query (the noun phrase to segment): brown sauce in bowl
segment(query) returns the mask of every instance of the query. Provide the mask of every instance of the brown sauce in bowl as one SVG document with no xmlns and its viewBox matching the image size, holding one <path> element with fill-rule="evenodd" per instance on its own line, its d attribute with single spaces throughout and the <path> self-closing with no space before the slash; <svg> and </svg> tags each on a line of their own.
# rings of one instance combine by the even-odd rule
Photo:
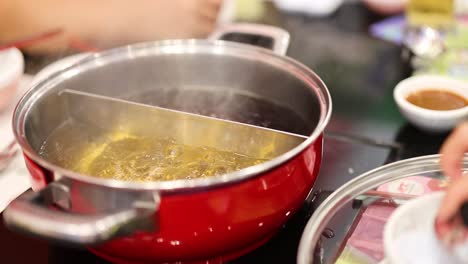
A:
<svg viewBox="0 0 468 264">
<path fill-rule="evenodd" d="M 422 90 L 409 94 L 406 98 L 406 100 L 415 105 L 426 109 L 435 110 L 453 110 L 462 108 L 468 105 L 468 100 L 461 95 L 451 92 L 443 90 L 431 89 Z"/>
</svg>

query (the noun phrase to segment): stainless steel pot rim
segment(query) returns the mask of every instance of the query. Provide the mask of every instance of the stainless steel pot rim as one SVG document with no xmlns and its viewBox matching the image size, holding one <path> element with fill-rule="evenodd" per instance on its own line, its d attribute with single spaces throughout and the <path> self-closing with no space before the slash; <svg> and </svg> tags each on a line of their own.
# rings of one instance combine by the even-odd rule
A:
<svg viewBox="0 0 468 264">
<path fill-rule="evenodd" d="M 65 176 L 79 181 L 113 188 L 147 190 L 155 190 L 171 192 L 188 190 L 193 191 L 197 189 L 224 185 L 246 180 L 277 167 L 298 155 L 314 142 L 323 132 L 331 116 L 332 106 L 331 97 L 328 90 L 322 80 L 311 70 L 302 64 L 288 57 L 276 54 L 266 49 L 233 42 L 216 40 L 172 40 L 134 44 L 89 55 L 70 66 L 49 76 L 36 84 L 22 97 L 15 110 L 13 118 L 13 128 L 16 139 L 27 156 L 39 165 L 54 172 L 57 177 Z M 115 61 L 148 55 L 167 54 L 207 53 L 223 56 L 235 56 L 265 62 L 281 68 L 299 79 L 313 89 L 320 102 L 321 111 L 319 123 L 308 138 L 298 146 L 283 154 L 267 162 L 227 174 L 205 178 L 182 180 L 146 182 L 133 182 L 99 178 L 77 173 L 52 164 L 45 160 L 36 153 L 29 144 L 25 135 L 24 127 L 26 117 L 36 98 L 46 91 L 53 85 L 91 68 Z"/>
<path fill-rule="evenodd" d="M 297 264 L 308 264 L 313 263 L 313 254 L 318 241 L 325 227 L 342 205 L 352 200 L 357 195 L 386 183 L 407 177 L 420 175 L 426 173 L 442 171 L 439 164 L 440 160 L 440 154 L 435 154 L 407 159 L 387 164 L 364 173 L 343 185 L 331 194 L 314 212 L 312 216 L 309 220 L 303 232 L 298 249 Z M 464 170 L 468 170 L 468 154 L 464 154 L 463 165 Z"/>
</svg>

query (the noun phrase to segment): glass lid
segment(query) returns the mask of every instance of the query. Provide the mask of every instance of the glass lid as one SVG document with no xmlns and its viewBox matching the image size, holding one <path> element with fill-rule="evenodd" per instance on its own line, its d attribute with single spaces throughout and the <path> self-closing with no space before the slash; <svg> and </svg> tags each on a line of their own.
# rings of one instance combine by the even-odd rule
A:
<svg viewBox="0 0 468 264">
<path fill-rule="evenodd" d="M 396 208 L 414 198 L 437 191 L 443 190 L 447 185 L 447 179 L 442 173 L 439 165 L 440 155 L 430 155 L 400 161 L 377 168 L 361 175 L 345 184 L 330 195 L 317 209 L 308 222 L 301 239 L 297 259 L 299 264 L 322 263 L 378 263 L 384 260 L 383 232 L 386 222 Z M 463 170 L 468 173 L 468 155 L 465 155 L 463 162 Z"/>
</svg>

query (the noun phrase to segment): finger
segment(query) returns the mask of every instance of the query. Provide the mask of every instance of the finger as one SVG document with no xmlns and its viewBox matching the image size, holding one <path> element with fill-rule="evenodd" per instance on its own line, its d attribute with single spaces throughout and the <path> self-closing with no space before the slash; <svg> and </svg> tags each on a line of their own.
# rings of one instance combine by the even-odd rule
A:
<svg viewBox="0 0 468 264">
<path fill-rule="evenodd" d="M 195 31 L 195 37 L 201 38 L 205 38 L 206 37 L 211 33 L 212 33 L 214 29 L 216 24 L 216 20 L 214 19 L 215 20 L 204 19 L 206 20 L 199 21 Z"/>
<path fill-rule="evenodd" d="M 209 15 L 207 14 L 199 14 L 197 23 L 201 26 L 199 27 L 212 27 L 216 24 L 218 17 L 218 15 L 216 14 Z"/>
<path fill-rule="evenodd" d="M 443 145 L 440 152 L 442 156 L 441 157 L 441 166 L 443 171 L 450 177 L 459 178 L 461 175 L 461 162 L 463 158 L 464 153 L 468 150 L 468 122 L 466 122 L 456 128 L 447 139 Z"/>
<path fill-rule="evenodd" d="M 461 206 L 464 202 L 468 200 L 468 177 L 462 177 L 452 182 L 447 190 L 446 194 L 443 199 L 440 207 L 438 213 L 437 220 L 441 222 L 447 222 L 457 214 Z"/>
<path fill-rule="evenodd" d="M 207 3 L 209 5 L 219 9 L 222 6 L 223 0 L 204 0 L 206 4 Z"/>
<path fill-rule="evenodd" d="M 220 5 L 208 5 L 210 6 L 205 6 L 198 9 L 198 12 L 200 16 L 204 19 L 211 20 L 209 21 L 216 20 L 219 14 L 220 10 Z"/>
</svg>

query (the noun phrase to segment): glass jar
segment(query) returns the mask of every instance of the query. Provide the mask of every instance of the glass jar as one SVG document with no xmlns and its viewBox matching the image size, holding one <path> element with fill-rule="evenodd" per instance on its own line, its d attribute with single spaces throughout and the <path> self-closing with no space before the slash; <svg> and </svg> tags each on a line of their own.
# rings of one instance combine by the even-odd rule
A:
<svg viewBox="0 0 468 264">
<path fill-rule="evenodd" d="M 407 7 L 407 16 L 408 24 L 412 27 L 427 26 L 439 29 L 443 29 L 448 28 L 452 26 L 454 22 L 455 6 L 454 0 L 409 0 Z"/>
</svg>

